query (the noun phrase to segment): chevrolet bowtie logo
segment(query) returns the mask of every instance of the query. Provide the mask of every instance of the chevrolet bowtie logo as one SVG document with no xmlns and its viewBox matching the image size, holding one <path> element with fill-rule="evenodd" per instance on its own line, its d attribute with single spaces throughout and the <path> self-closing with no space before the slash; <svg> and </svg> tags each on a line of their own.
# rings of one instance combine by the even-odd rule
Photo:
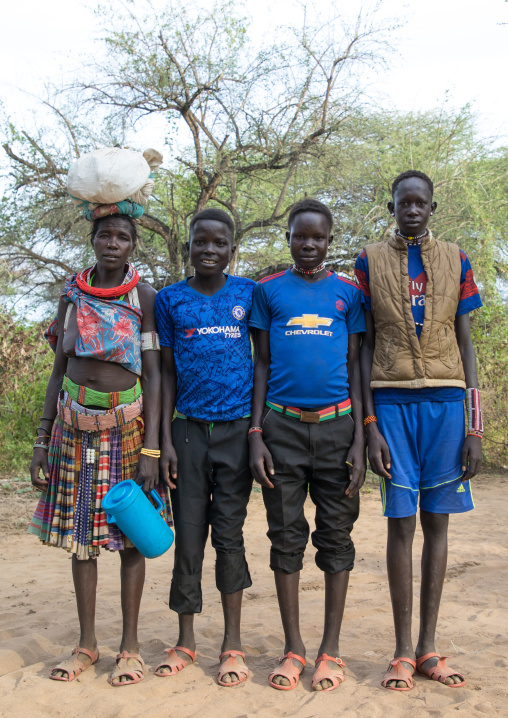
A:
<svg viewBox="0 0 508 718">
<path fill-rule="evenodd" d="M 299 325 L 305 328 L 316 328 L 320 326 L 329 326 L 333 323 L 331 318 L 318 317 L 320 316 L 316 314 L 304 314 L 300 317 L 293 317 L 288 321 L 287 326 L 292 326 Z"/>
</svg>

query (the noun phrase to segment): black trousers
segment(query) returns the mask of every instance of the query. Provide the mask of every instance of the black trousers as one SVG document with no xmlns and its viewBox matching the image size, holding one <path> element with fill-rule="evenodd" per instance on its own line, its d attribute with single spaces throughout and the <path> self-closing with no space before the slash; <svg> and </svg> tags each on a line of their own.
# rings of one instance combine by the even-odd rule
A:
<svg viewBox="0 0 508 718">
<path fill-rule="evenodd" d="M 178 613 L 199 613 L 202 609 L 201 577 L 205 546 L 210 528 L 212 544 L 216 551 L 216 585 L 220 592 L 230 594 L 253 585 L 245 557 L 243 528 L 252 486 L 252 477 L 249 469 L 247 435 L 250 419 L 242 419 L 210 425 L 190 419 L 175 418 L 172 425 L 172 439 L 178 458 L 177 489 L 170 491 L 175 531 L 175 546 L 174 567 L 169 600 L 169 607 Z"/>
<path fill-rule="evenodd" d="M 350 414 L 314 424 L 304 423 L 268 408 L 263 415 L 263 438 L 273 458 L 275 474 L 271 479 L 274 489 L 263 488 L 263 497 L 266 509 L 269 529 L 267 534 L 271 542 L 270 565 L 272 570 L 280 569 L 289 574 L 302 570 L 304 553 L 309 537 L 309 526 L 304 514 L 304 506 L 308 492 L 316 508 L 315 520 L 317 529 L 312 533 L 312 543 L 317 550 L 315 560 L 320 569 L 331 574 L 353 569 L 355 554 L 354 546 L 350 535 L 359 513 L 359 495 L 349 499 L 345 493 L 349 483 L 349 475 L 345 461 L 353 439 L 354 423 Z"/>
</svg>

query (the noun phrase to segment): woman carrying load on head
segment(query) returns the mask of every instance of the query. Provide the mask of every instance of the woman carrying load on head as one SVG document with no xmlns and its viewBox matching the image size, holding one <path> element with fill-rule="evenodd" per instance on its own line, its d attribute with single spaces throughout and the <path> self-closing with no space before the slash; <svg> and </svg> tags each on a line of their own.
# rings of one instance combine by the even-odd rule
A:
<svg viewBox="0 0 508 718">
<path fill-rule="evenodd" d="M 139 282 L 139 275 L 128 260 L 136 244 L 137 234 L 132 215 L 139 216 L 141 207 L 135 202 L 120 202 L 106 206 L 84 202 L 86 217 L 92 220 L 91 242 L 96 258 L 96 264 L 67 279 L 60 301 L 57 318 L 49 330 L 55 351 L 54 367 L 48 385 L 43 415 L 38 428 L 30 471 L 33 485 L 43 492 L 28 531 L 48 545 L 61 547 L 72 553 L 72 568 L 81 634 L 71 659 L 56 666 L 49 675 L 53 680 L 71 681 L 99 658 L 95 630 L 95 614 L 98 556 L 101 548 L 119 552 L 121 561 L 121 599 L 123 618 L 123 632 L 116 666 L 108 681 L 117 687 L 142 680 L 144 664 L 139 652 L 137 625 L 145 572 L 145 559 L 114 524 L 107 524 L 101 501 L 110 487 L 126 479 L 135 479 L 147 491 L 157 487 L 165 504 L 164 518 L 170 519 L 167 487 L 158 481 L 160 397 L 160 355 L 154 315 L 155 291 L 149 285 Z"/>
</svg>

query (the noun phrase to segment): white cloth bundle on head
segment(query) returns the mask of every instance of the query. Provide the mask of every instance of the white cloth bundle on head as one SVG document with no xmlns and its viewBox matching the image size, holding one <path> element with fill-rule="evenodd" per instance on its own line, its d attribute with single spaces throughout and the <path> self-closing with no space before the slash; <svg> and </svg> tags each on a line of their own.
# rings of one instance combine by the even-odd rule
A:
<svg viewBox="0 0 508 718">
<path fill-rule="evenodd" d="M 78 158 L 71 166 L 68 173 L 67 187 L 70 195 L 79 205 L 83 199 L 93 205 L 108 205 L 127 200 L 142 206 L 146 205 L 154 186 L 154 181 L 150 176 L 162 163 L 162 155 L 157 150 L 147 149 L 143 154 L 128 148 L 111 147 L 92 151 Z"/>
</svg>

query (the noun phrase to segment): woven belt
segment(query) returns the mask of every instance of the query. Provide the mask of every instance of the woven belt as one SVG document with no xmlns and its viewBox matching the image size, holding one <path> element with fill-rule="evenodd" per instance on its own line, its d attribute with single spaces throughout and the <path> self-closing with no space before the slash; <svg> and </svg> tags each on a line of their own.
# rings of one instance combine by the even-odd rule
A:
<svg viewBox="0 0 508 718">
<path fill-rule="evenodd" d="M 351 413 L 351 403 L 349 398 L 343 402 L 325 408 L 318 411 L 313 411 L 275 404 L 267 401 L 266 405 L 273 410 L 290 417 L 296 418 L 305 423 L 318 423 L 326 420 L 333 419 Z"/>
<path fill-rule="evenodd" d="M 100 392 L 91 388 L 78 385 L 71 380 L 65 375 L 62 384 L 62 389 L 68 393 L 73 400 L 84 406 L 98 406 L 107 409 L 115 407 L 124 404 L 129 404 L 136 401 L 142 395 L 142 388 L 139 379 L 137 379 L 135 386 L 130 389 L 119 392 L 114 392 L 110 393 L 104 392 Z"/>
<path fill-rule="evenodd" d="M 59 399 L 57 409 L 59 418 L 64 422 L 76 429 L 86 432 L 98 432 L 107 429 L 124 426 L 142 414 L 143 408 L 143 401 L 142 397 L 124 407 L 107 411 L 102 414 L 96 415 L 88 413 L 85 407 L 78 409 L 69 407 L 72 401 L 70 395 L 65 403 Z"/>
</svg>

